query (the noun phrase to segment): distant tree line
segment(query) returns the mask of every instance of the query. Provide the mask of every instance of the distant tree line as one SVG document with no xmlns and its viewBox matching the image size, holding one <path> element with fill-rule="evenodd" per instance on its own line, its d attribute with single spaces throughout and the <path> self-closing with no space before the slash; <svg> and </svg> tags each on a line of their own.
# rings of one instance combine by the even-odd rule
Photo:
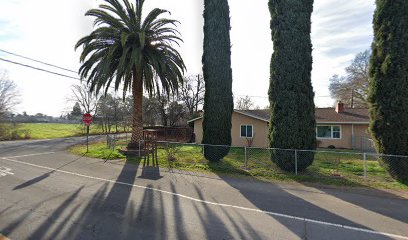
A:
<svg viewBox="0 0 408 240">
<path fill-rule="evenodd" d="M 5 118 L 5 122 L 26 123 L 76 123 L 76 121 L 73 121 L 67 118 L 66 116 L 62 115 L 59 117 L 48 116 L 48 115 L 42 113 L 38 113 L 33 115 L 26 114 L 28 113 L 24 111 L 23 113 L 19 114 L 11 113 L 7 113 Z"/>
</svg>

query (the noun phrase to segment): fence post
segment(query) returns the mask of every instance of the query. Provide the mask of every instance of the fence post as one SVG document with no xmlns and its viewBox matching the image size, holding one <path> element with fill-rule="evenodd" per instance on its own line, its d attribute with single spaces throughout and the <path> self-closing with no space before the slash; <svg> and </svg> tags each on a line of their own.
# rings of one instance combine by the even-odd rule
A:
<svg viewBox="0 0 408 240">
<path fill-rule="evenodd" d="M 247 148 L 245 145 L 244 150 L 244 154 L 245 160 L 244 165 L 246 171 L 248 169 L 247 156 Z"/>
<path fill-rule="evenodd" d="M 141 156 L 141 151 L 140 153 L 141 149 L 141 142 L 139 139 L 138 146 L 138 153 L 139 159 Z"/>
<path fill-rule="evenodd" d="M 298 175 L 297 158 L 298 158 L 297 151 L 296 149 L 295 151 L 295 175 Z"/>
<path fill-rule="evenodd" d="M 364 178 L 368 177 L 367 176 L 367 153 L 365 153 L 363 154 L 364 166 Z"/>
</svg>

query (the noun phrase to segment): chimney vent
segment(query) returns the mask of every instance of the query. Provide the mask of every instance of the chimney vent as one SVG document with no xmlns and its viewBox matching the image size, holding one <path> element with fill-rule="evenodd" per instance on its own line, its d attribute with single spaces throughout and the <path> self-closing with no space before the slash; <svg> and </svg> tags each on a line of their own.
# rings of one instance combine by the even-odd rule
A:
<svg viewBox="0 0 408 240">
<path fill-rule="evenodd" d="M 344 103 L 343 103 L 340 101 L 339 101 L 336 106 L 335 111 L 338 113 L 340 113 L 344 111 Z"/>
</svg>

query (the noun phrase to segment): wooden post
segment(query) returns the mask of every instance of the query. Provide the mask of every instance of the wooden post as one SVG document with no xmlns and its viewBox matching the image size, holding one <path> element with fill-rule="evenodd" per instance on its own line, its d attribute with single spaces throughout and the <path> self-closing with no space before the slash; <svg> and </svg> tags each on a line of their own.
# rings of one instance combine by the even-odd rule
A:
<svg viewBox="0 0 408 240">
<path fill-rule="evenodd" d="M 90 152 L 89 151 L 89 124 L 87 127 L 87 139 L 86 137 L 87 141 L 86 139 L 87 145 L 87 149 L 86 153 Z"/>
</svg>

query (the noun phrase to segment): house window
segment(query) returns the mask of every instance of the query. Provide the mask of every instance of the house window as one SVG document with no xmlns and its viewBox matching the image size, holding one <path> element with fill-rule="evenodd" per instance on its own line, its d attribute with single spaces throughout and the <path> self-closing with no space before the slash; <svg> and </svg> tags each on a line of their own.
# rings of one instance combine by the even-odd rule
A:
<svg viewBox="0 0 408 240">
<path fill-rule="evenodd" d="M 252 138 L 253 136 L 253 126 L 251 125 L 241 125 L 240 131 L 240 135 L 241 137 Z"/>
<path fill-rule="evenodd" d="M 341 127 L 339 126 L 317 126 L 316 129 L 316 137 L 318 138 L 337 139 L 341 139 Z"/>
</svg>

